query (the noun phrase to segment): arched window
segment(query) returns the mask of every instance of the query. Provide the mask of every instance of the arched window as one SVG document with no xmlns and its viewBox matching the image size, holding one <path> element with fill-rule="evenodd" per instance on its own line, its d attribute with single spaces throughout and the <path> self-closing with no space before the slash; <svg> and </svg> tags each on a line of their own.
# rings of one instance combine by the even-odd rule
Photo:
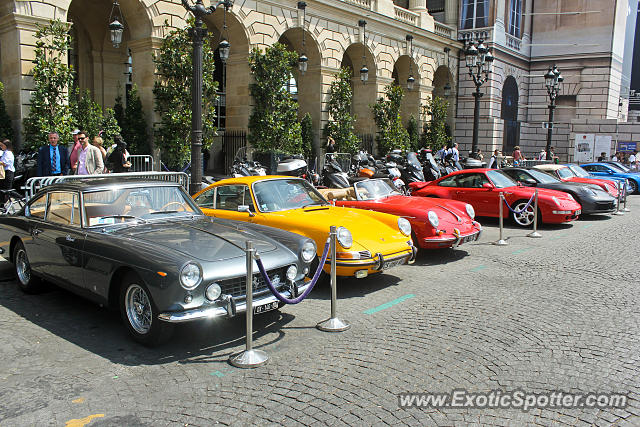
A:
<svg viewBox="0 0 640 427">
<path fill-rule="evenodd" d="M 514 147 L 519 144 L 520 130 L 520 124 L 517 119 L 518 115 L 518 97 L 519 99 L 517 82 L 513 76 L 508 76 L 505 80 L 502 92 L 502 100 L 501 117 L 504 121 L 505 130 L 504 128 L 503 152 L 508 154 L 511 153 Z"/>
</svg>

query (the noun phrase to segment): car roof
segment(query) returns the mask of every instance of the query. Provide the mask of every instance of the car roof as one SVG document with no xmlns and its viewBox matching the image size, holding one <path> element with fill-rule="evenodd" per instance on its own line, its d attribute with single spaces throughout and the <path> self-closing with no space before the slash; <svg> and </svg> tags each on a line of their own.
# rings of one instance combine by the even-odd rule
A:
<svg viewBox="0 0 640 427">
<path fill-rule="evenodd" d="M 535 165 L 534 167 L 535 169 L 544 170 L 548 170 L 553 171 L 564 168 L 569 167 L 565 165 L 551 164 L 542 164 L 540 165 Z"/>
<path fill-rule="evenodd" d="M 117 174 L 113 174 L 117 176 L 111 177 L 92 178 L 72 179 L 66 180 L 45 186 L 40 191 L 44 190 L 51 191 L 56 190 L 79 191 L 91 191 L 124 187 L 140 187 L 180 186 L 178 182 L 147 179 L 142 180 L 137 177 L 118 177 Z"/>
</svg>

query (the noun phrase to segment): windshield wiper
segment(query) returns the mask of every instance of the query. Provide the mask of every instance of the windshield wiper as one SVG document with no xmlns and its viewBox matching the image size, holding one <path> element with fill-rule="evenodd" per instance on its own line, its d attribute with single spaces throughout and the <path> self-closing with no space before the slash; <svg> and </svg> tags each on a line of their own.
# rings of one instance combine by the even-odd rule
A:
<svg viewBox="0 0 640 427">
<path fill-rule="evenodd" d="M 148 213 L 151 215 L 164 214 L 177 213 L 181 211 L 173 210 L 169 210 L 171 211 L 160 211 L 152 212 Z"/>
<path fill-rule="evenodd" d="M 312 206 L 317 205 L 321 206 L 325 206 L 326 204 L 323 202 L 311 202 L 313 203 L 309 203 L 302 206 L 302 209 Z"/>
</svg>

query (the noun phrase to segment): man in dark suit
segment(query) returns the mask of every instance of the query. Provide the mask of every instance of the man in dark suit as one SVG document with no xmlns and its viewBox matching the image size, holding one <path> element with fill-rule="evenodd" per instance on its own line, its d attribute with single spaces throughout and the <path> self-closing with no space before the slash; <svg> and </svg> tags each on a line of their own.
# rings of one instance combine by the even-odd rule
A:
<svg viewBox="0 0 640 427">
<path fill-rule="evenodd" d="M 59 136 L 56 132 L 51 132 L 48 134 L 49 144 L 39 149 L 37 175 L 40 176 L 46 176 L 67 175 L 69 168 L 69 155 L 66 147 L 58 144 Z"/>
</svg>

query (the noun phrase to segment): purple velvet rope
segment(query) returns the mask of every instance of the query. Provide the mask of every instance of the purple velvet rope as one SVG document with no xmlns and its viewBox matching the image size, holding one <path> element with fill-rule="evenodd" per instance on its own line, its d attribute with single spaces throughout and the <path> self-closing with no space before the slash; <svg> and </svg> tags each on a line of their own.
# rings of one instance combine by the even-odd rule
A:
<svg viewBox="0 0 640 427">
<path fill-rule="evenodd" d="M 322 271 L 328 255 L 330 244 L 329 239 L 328 239 L 322 256 L 317 269 L 307 289 L 298 297 L 294 299 L 288 299 L 281 295 L 273 285 L 259 257 L 256 258 L 256 262 L 261 273 L 268 287 L 277 299 L 286 304 L 296 304 L 302 301 L 311 291 L 318 280 Z"/>
<path fill-rule="evenodd" d="M 505 204 L 511 212 L 516 213 L 514 214 L 518 215 L 522 213 L 526 210 L 528 209 L 535 197 L 535 192 L 531 197 L 526 206 L 521 209 L 520 211 L 516 211 L 510 207 L 506 200 L 506 199 L 503 198 Z"/>
</svg>

